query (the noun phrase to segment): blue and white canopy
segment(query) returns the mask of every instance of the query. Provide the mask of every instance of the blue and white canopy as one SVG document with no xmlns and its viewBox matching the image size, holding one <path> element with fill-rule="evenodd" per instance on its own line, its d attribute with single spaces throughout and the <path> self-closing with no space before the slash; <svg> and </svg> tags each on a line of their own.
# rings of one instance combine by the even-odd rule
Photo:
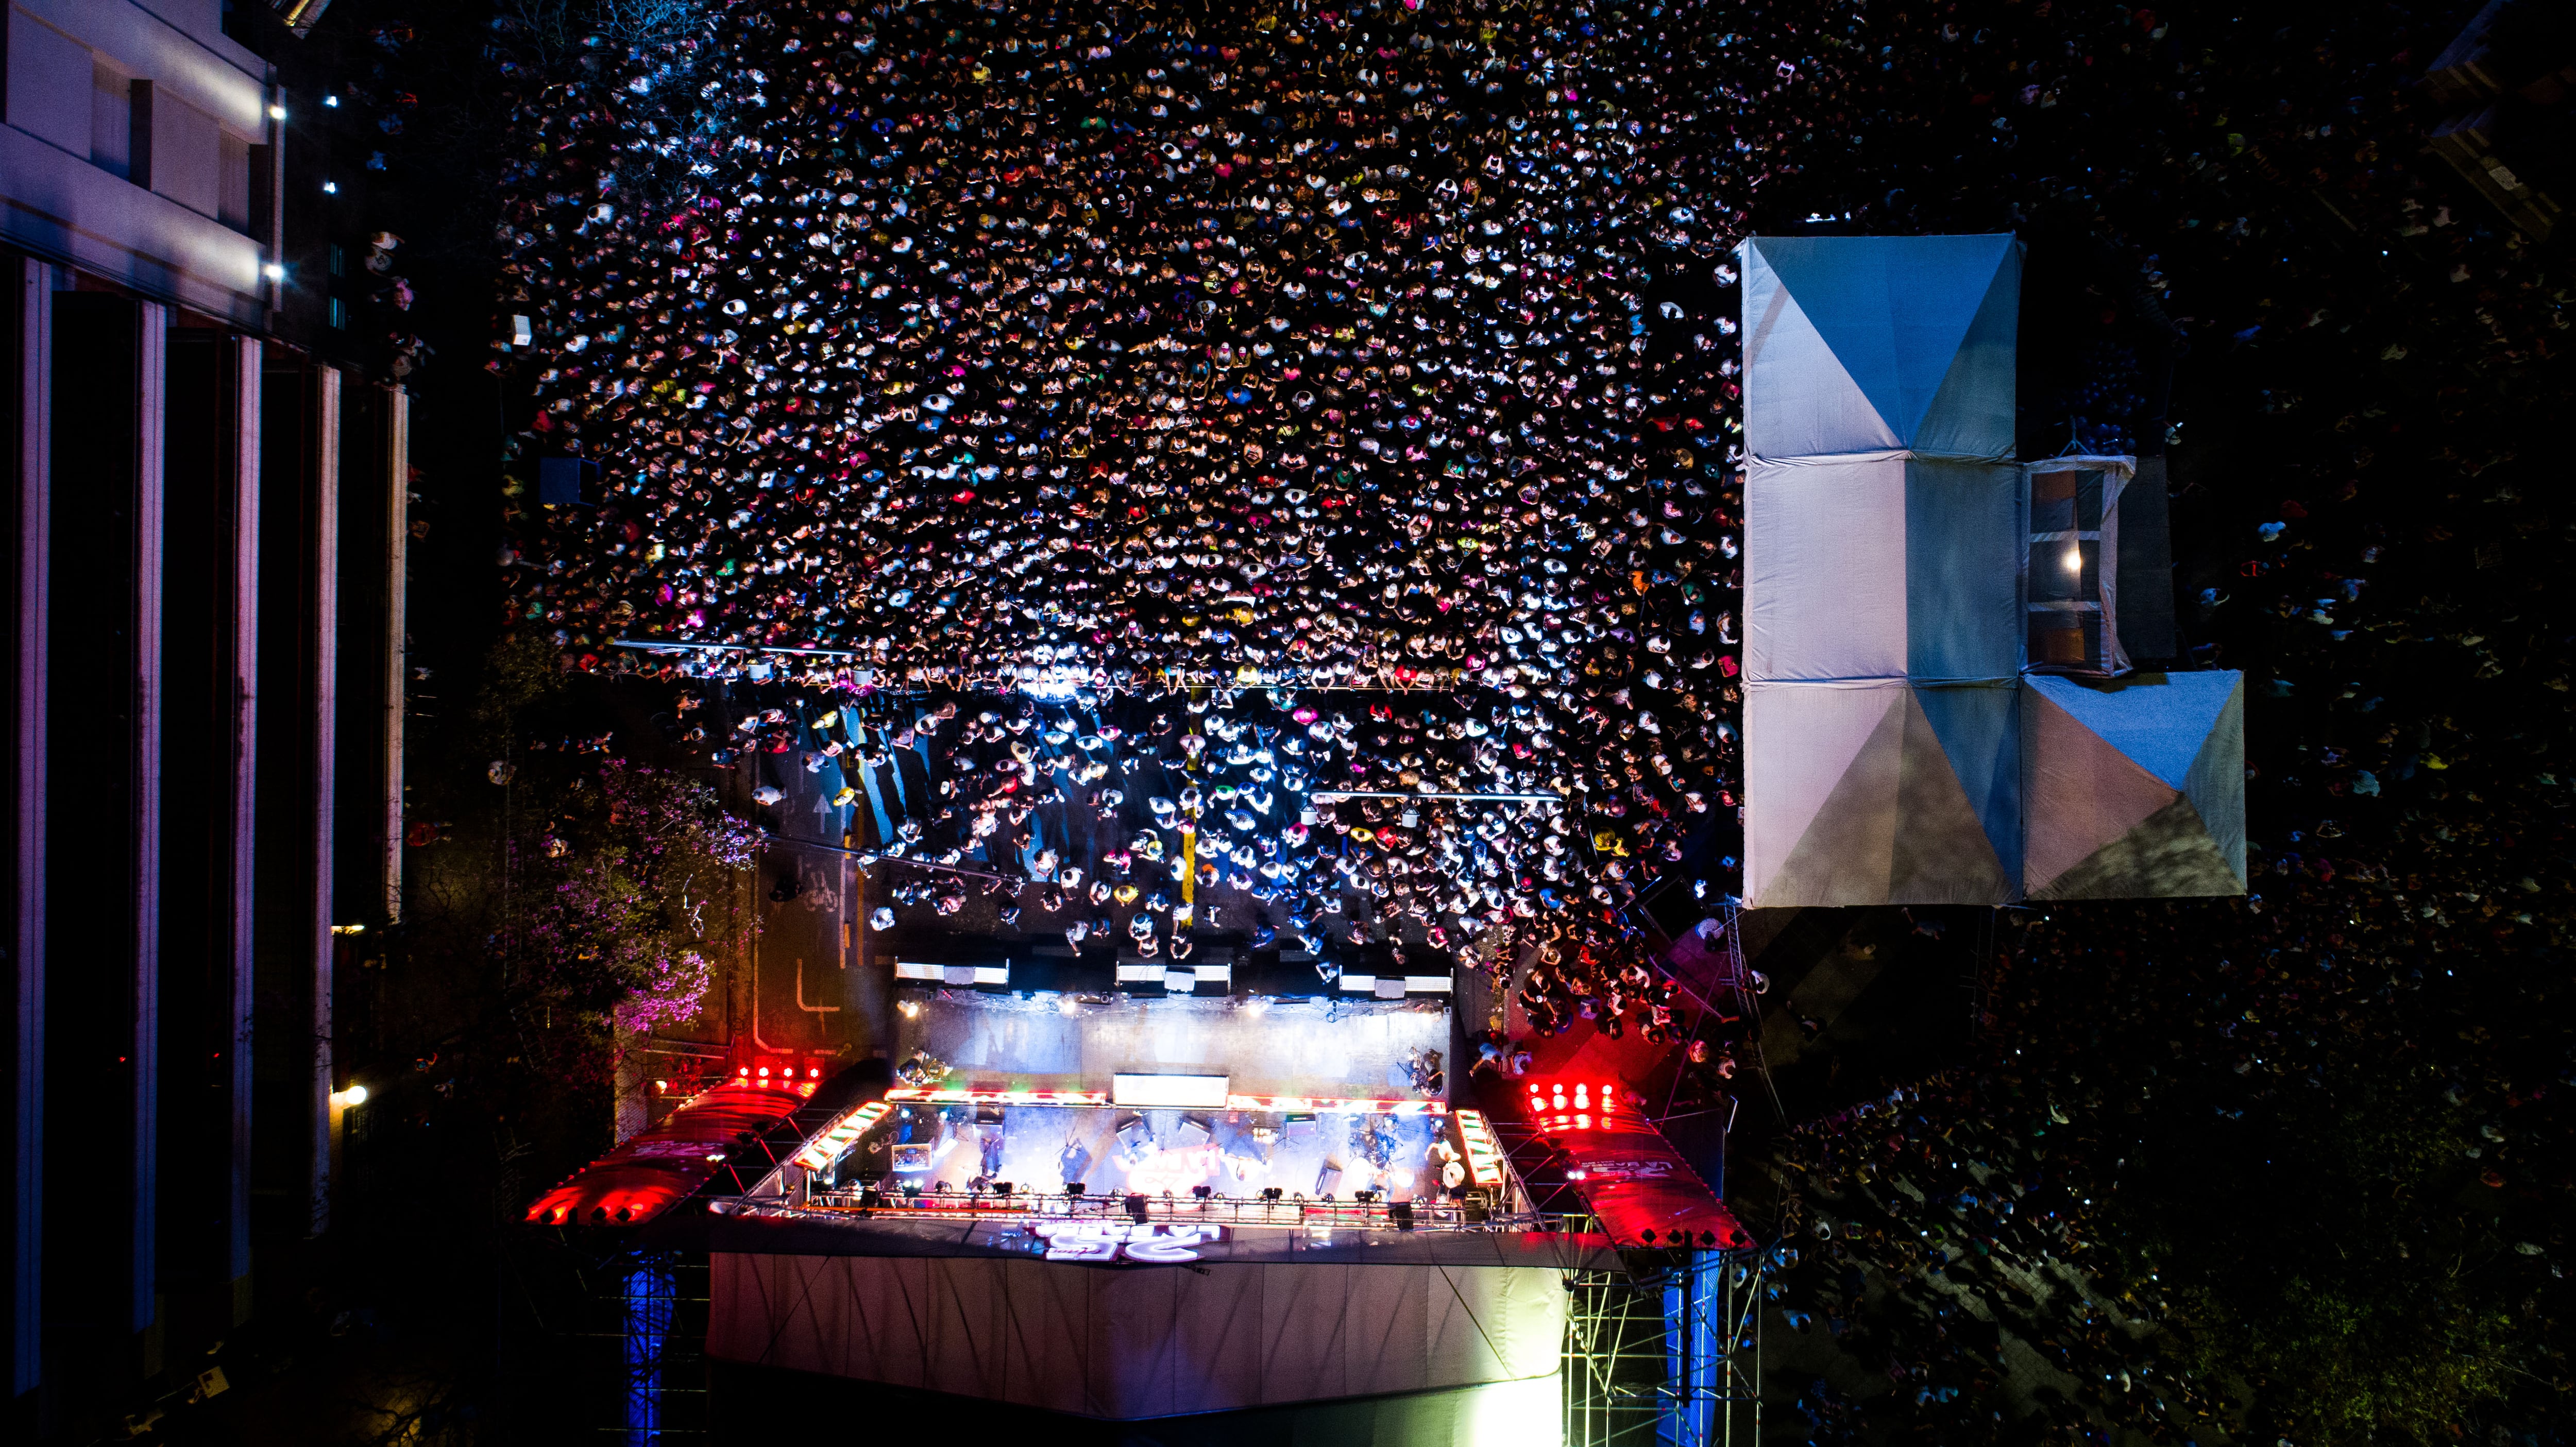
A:
<svg viewBox="0 0 2576 1447">
<path fill-rule="evenodd" d="M 2020 244 L 2009 235 L 1911 238 L 1756 238 L 1742 246 L 1746 395 L 1746 899 L 1754 906 L 2005 902 L 2029 896 L 2076 898 L 2238 893 L 2244 889 L 2241 678 L 2234 674 L 2145 675 L 2097 682 L 2028 673 L 2034 629 L 2052 640 L 2050 668 L 2125 670 L 2102 591 L 2117 487 L 2055 487 L 2048 529 L 2035 534 L 2030 475 L 2013 459 Z M 2029 573 L 2034 552 L 2079 565 L 2034 594 Z M 2098 471 L 2126 476 L 2126 459 L 2084 459 Z"/>
</svg>

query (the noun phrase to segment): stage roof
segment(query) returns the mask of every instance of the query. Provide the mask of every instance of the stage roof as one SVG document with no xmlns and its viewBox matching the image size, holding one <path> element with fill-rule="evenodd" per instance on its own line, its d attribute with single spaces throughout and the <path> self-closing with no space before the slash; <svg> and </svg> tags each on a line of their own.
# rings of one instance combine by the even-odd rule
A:
<svg viewBox="0 0 2576 1447">
<path fill-rule="evenodd" d="M 641 1226 L 715 1178 L 733 1148 L 770 1131 L 809 1103 L 813 1085 L 773 1085 L 727 1082 L 679 1106 L 667 1117 L 566 1178 L 530 1206 L 524 1219 L 531 1224 Z"/>
</svg>

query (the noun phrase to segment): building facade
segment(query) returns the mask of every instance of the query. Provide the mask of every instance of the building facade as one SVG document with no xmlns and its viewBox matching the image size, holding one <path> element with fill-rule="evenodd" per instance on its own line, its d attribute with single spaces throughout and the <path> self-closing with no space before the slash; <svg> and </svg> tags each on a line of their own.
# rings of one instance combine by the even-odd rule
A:
<svg viewBox="0 0 2576 1447">
<path fill-rule="evenodd" d="M 8 438 L 6 582 L 16 607 L 0 672 L 6 740 L 5 949 L 15 987 L 5 1075 L 13 1163 L 1 1331 L 19 1430 L 51 1436 L 71 1405 L 146 1399 L 260 1309 L 262 1272 L 330 1228 L 333 1145 L 345 1105 L 332 1047 L 335 961 L 399 907 L 403 559 L 409 398 L 300 345 L 277 325 L 294 287 L 286 227 L 290 96 L 271 62 L 232 36 L 223 0 L 12 0 L 0 9 L 0 271 Z"/>
</svg>

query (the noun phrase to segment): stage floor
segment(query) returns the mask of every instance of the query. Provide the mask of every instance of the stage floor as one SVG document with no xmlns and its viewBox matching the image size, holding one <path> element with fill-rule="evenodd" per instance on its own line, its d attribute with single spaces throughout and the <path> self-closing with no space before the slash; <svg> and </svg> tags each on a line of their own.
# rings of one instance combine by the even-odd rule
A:
<svg viewBox="0 0 2576 1447">
<path fill-rule="evenodd" d="M 897 1112 L 892 1155 L 897 1167 L 888 1185 L 913 1184 L 930 1193 L 941 1183 L 960 1193 L 975 1179 L 1010 1182 L 1017 1191 L 1055 1192 L 1078 1181 L 1093 1195 L 1185 1196 L 1202 1184 L 1219 1196 L 1250 1196 L 1275 1185 L 1288 1197 L 1351 1199 L 1357 1190 L 1375 1190 L 1389 1202 L 1435 1192 L 1438 1182 L 1426 1178 L 1430 1145 L 1450 1127 L 1446 1117 L 1421 1114 L 1323 1112 L 1303 1119 L 1271 1112 L 1014 1105 L 1001 1108 L 1001 1124 L 973 1124 L 971 1108 L 914 1106 L 908 1122 Z"/>
<path fill-rule="evenodd" d="M 951 1067 L 948 1085 L 1029 1089 L 1097 1089 L 1119 1071 L 1228 1072 L 1233 1093 L 1241 1095 L 1413 1099 L 1411 1064 L 1415 1052 L 1451 1050 L 1451 1017 L 1446 1001 L 1274 1001 L 1258 1011 L 1241 998 L 1082 997 L 1064 1014 L 1063 997 L 926 990 L 905 997 L 922 1008 L 918 1016 L 899 1018 L 898 1061 L 921 1049 Z M 1455 1079 L 1456 1061 L 1443 1061 Z"/>
</svg>

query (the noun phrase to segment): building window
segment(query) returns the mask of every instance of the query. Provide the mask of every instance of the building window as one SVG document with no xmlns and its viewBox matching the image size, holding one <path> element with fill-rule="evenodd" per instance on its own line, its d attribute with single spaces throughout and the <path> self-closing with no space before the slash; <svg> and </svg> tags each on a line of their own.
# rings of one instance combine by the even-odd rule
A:
<svg viewBox="0 0 2576 1447">
<path fill-rule="evenodd" d="M 345 257 L 343 249 L 339 244 L 329 244 L 327 251 L 327 271 L 332 278 L 345 276 Z"/>
<path fill-rule="evenodd" d="M 328 325 L 334 329 L 344 329 L 346 324 L 345 303 L 341 298 L 335 296 L 328 299 L 327 308 Z"/>
</svg>

